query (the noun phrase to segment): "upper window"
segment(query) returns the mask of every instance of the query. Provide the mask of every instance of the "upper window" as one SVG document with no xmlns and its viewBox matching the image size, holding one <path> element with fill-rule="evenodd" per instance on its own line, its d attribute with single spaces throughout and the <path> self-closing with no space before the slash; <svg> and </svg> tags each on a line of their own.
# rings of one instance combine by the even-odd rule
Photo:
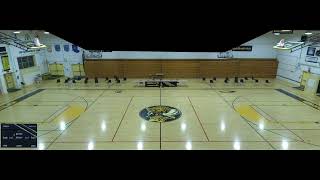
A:
<svg viewBox="0 0 320 180">
<path fill-rule="evenodd" d="M 33 67 L 35 66 L 34 60 L 34 56 L 26 56 L 22 57 L 19 57 L 17 58 L 19 67 L 19 69 L 23 69 Z"/>
</svg>

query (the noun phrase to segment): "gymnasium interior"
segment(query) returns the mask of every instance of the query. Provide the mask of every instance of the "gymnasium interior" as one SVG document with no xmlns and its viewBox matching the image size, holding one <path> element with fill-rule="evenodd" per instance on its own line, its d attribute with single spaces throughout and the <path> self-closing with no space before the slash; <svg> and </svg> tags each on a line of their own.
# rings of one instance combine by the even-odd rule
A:
<svg viewBox="0 0 320 180">
<path fill-rule="evenodd" d="M 320 31 L 312 30 L 272 30 L 243 42 L 239 45 L 223 52 L 183 52 L 161 51 L 109 51 L 85 49 L 51 32 L 42 30 L 0 30 L 0 93 L 1 150 L 320 150 Z"/>
</svg>

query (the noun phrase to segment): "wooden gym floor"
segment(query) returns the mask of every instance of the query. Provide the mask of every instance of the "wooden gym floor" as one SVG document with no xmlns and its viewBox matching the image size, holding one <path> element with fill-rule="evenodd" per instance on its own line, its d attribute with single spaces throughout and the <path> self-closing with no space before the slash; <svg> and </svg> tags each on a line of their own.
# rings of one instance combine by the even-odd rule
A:
<svg viewBox="0 0 320 180">
<path fill-rule="evenodd" d="M 210 85 L 209 80 L 204 81 L 200 79 L 189 79 L 180 87 L 162 88 L 162 104 L 172 106 L 181 110 L 182 116 L 177 120 L 163 123 L 149 122 L 139 117 L 139 111 L 146 107 L 159 104 L 159 88 L 137 87 L 134 79 L 129 79 L 118 84 L 107 84 L 101 79 L 98 85 L 94 84 L 91 78 L 89 84 L 84 85 L 83 80 L 73 85 L 57 84 L 55 80 L 45 81 L 16 92 L 0 96 L 0 123 L 38 123 L 38 149 L 45 150 L 68 150 L 73 149 L 78 150 L 109 149 L 122 150 L 126 149 L 167 150 L 199 150 L 203 149 L 244 150 L 261 150 L 320 149 L 320 112 L 319 107 L 320 97 L 306 95 L 301 91 L 291 88 L 295 86 L 279 80 L 271 80 L 271 84 L 266 84 L 262 78 L 258 84 L 249 80 L 243 85 L 235 85 L 232 81 L 226 86 L 221 78 Z M 19 101 L 14 100 L 38 89 L 44 89 Z M 276 89 L 281 89 L 292 95 L 288 95 Z M 293 95 L 303 98 L 305 101 L 298 100 Z M 2 150 L 11 148 L 0 148 Z"/>
</svg>

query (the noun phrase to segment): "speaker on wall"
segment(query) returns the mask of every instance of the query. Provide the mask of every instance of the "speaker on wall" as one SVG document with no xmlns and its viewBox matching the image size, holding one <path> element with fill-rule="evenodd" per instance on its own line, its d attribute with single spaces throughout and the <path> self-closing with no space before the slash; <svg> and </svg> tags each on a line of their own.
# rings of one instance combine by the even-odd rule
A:
<svg viewBox="0 0 320 180">
<path fill-rule="evenodd" d="M 316 56 L 320 56 L 320 50 L 317 50 L 315 54 Z"/>
</svg>

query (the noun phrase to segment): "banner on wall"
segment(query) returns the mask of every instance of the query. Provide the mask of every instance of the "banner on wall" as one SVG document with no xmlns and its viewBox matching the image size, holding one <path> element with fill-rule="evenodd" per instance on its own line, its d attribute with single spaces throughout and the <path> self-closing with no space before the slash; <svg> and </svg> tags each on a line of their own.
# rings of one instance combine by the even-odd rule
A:
<svg viewBox="0 0 320 180">
<path fill-rule="evenodd" d="M 315 63 L 319 63 L 318 57 L 320 56 L 320 48 L 316 47 L 308 47 L 305 60 L 306 62 Z"/>
<path fill-rule="evenodd" d="M 234 48 L 233 47 L 232 51 L 252 51 L 252 46 L 239 46 Z"/>
<path fill-rule="evenodd" d="M 55 51 L 60 52 L 61 48 L 60 49 L 60 45 L 55 45 Z"/>
<path fill-rule="evenodd" d="M 318 58 L 316 57 L 311 56 L 307 56 L 305 60 L 306 62 L 317 63 L 318 63 Z"/>
<path fill-rule="evenodd" d="M 64 50 L 65 52 L 69 52 L 69 45 L 64 45 Z"/>
<path fill-rule="evenodd" d="M 52 46 L 51 45 L 47 45 L 47 51 L 51 53 L 52 51 Z"/>
<path fill-rule="evenodd" d="M 226 52 L 221 52 L 217 54 L 217 58 L 233 58 L 233 56 L 232 52 L 228 52 L 230 51 Z"/>
<path fill-rule="evenodd" d="M 307 56 L 315 56 L 316 50 L 317 50 L 316 47 L 308 47 L 307 52 Z"/>
<path fill-rule="evenodd" d="M 77 53 L 81 52 L 80 51 L 78 48 L 78 46 L 74 45 L 72 45 L 72 50 Z"/>
<path fill-rule="evenodd" d="M 102 51 L 96 51 L 98 50 L 92 51 L 94 50 L 86 52 L 84 56 L 86 56 L 84 57 L 89 59 L 91 58 L 94 59 L 101 59 L 102 57 Z"/>
</svg>

